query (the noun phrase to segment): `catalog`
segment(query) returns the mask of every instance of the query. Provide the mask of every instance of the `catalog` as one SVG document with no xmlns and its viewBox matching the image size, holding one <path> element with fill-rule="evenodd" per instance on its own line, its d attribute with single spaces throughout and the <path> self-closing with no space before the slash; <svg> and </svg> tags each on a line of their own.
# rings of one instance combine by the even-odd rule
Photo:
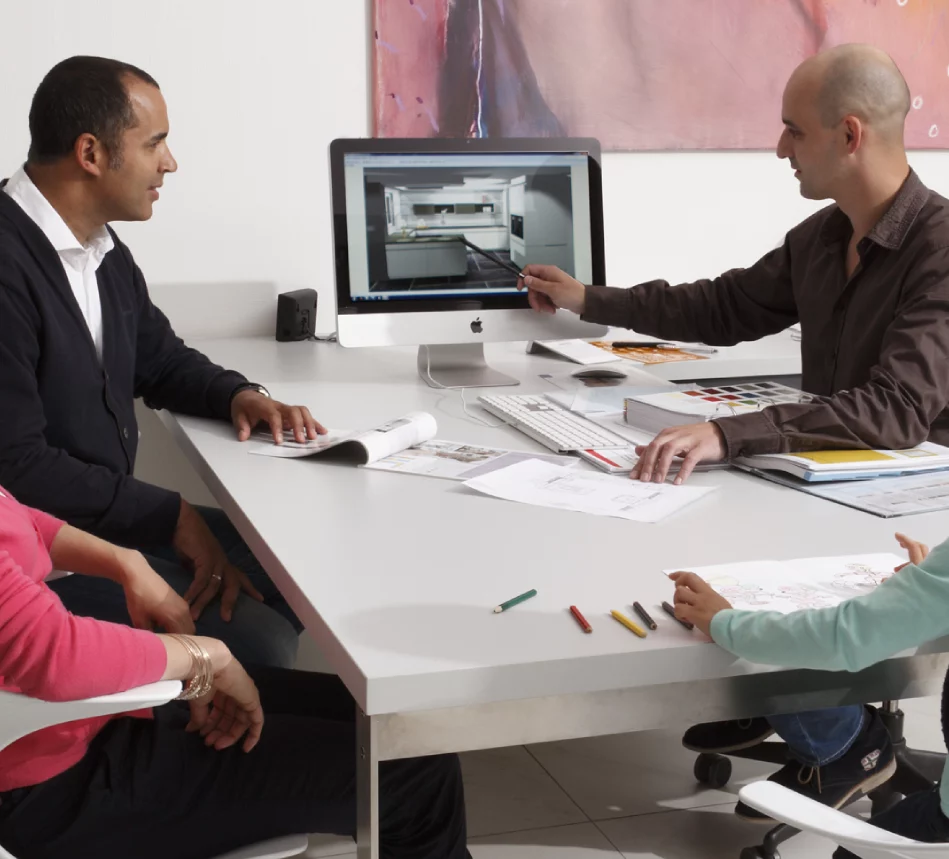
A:
<svg viewBox="0 0 949 859">
<path fill-rule="evenodd" d="M 369 464 L 433 438 L 437 430 L 436 422 L 433 416 L 424 412 L 413 412 L 372 429 L 363 431 L 331 430 L 326 434 L 304 443 L 297 442 L 290 431 L 285 432 L 284 443 L 276 445 L 269 430 L 257 430 L 248 442 L 250 453 L 281 458 L 299 458 L 317 455 L 333 450 L 338 457 L 351 457 L 359 464 Z"/>
<path fill-rule="evenodd" d="M 827 450 L 750 456 L 736 458 L 735 464 L 753 471 L 774 470 L 785 472 L 805 481 L 835 481 L 851 479 L 863 479 L 949 469 L 949 448 L 930 442 L 923 442 L 918 447 L 902 450 Z"/>
</svg>

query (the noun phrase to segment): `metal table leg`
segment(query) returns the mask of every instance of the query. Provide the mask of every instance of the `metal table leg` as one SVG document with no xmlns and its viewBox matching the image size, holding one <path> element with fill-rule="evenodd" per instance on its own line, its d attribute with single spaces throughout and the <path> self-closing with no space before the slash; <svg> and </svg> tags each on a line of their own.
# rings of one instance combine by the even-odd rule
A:
<svg viewBox="0 0 949 859">
<path fill-rule="evenodd" d="M 379 859 L 379 762 L 378 758 L 377 725 L 374 719 L 357 708 L 357 734 L 356 738 L 357 770 L 356 790 L 357 804 L 357 859 Z"/>
</svg>

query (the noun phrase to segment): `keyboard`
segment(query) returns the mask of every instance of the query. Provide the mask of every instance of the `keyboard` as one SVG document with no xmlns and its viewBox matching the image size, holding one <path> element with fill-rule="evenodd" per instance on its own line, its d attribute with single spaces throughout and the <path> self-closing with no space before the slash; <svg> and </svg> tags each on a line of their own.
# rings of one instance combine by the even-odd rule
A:
<svg viewBox="0 0 949 859">
<path fill-rule="evenodd" d="M 630 448 L 630 441 L 570 411 L 540 395 L 483 395 L 478 398 L 481 405 L 490 413 L 552 450 L 558 452 L 592 449 Z"/>
</svg>

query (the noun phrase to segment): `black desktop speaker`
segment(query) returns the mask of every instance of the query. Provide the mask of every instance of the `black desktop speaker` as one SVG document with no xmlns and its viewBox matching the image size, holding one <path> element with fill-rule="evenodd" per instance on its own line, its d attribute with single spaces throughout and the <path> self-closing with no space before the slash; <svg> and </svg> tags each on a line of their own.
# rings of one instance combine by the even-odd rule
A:
<svg viewBox="0 0 949 859">
<path fill-rule="evenodd" d="M 300 289 L 278 295 L 276 326 L 276 340 L 280 342 L 306 340 L 314 334 L 317 308 L 317 292 L 312 289 Z"/>
</svg>

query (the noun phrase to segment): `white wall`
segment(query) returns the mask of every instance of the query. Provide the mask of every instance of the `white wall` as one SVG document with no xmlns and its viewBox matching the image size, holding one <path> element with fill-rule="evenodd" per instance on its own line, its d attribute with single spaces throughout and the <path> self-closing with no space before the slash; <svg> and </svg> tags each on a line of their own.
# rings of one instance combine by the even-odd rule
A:
<svg viewBox="0 0 949 859">
<path fill-rule="evenodd" d="M 332 330 L 333 275 L 327 156 L 328 142 L 336 137 L 369 135 L 368 4 L 365 0 L 273 0 L 269 4 L 238 0 L 98 0 L 91 5 L 68 0 L 0 0 L 6 43 L 0 55 L 0 108 L 5 119 L 0 140 L 0 174 L 9 175 L 23 159 L 28 145 L 27 115 L 33 89 L 50 66 L 67 55 L 91 53 L 117 57 L 142 66 L 159 80 L 169 104 L 172 126 L 171 143 L 181 169 L 169 178 L 152 222 L 119 227 L 152 282 L 274 281 L 279 291 L 314 286 L 321 294 L 318 330 Z M 769 153 L 615 153 L 604 158 L 607 270 L 612 284 L 627 284 L 648 278 L 691 279 L 749 263 L 778 242 L 787 229 L 816 208 L 800 198 L 789 167 Z M 949 153 L 913 153 L 911 160 L 927 183 L 949 196 Z"/>
</svg>

